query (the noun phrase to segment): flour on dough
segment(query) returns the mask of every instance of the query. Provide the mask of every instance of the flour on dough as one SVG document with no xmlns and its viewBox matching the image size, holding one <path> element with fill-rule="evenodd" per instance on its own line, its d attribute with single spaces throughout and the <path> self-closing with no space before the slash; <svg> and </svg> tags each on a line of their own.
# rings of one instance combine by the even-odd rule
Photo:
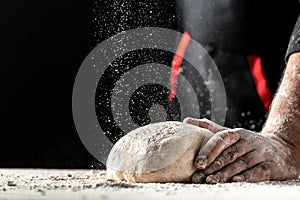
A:
<svg viewBox="0 0 300 200">
<path fill-rule="evenodd" d="M 124 136 L 115 144 L 110 153 L 107 162 L 107 178 L 122 180 L 133 182 L 190 182 L 192 174 L 196 171 L 193 163 L 194 159 L 203 143 L 207 141 L 213 134 L 208 130 L 180 122 L 170 121 L 162 122 L 150 124 L 136 129 L 130 132 Z"/>
</svg>

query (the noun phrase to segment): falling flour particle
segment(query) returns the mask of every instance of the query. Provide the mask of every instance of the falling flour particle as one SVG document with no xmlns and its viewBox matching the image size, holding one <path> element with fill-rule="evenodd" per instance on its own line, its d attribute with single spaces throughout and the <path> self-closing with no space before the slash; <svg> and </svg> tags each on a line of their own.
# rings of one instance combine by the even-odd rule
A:
<svg viewBox="0 0 300 200">
<path fill-rule="evenodd" d="M 110 152 L 106 166 L 107 166 L 107 178 L 118 180 L 123 180 L 133 182 L 188 182 L 191 180 L 191 176 L 196 170 L 193 163 L 194 159 L 200 148 L 213 134 L 208 130 L 180 122 L 168 121 L 166 122 L 162 122 L 150 124 L 136 129 L 123 136 L 114 146 Z"/>
</svg>

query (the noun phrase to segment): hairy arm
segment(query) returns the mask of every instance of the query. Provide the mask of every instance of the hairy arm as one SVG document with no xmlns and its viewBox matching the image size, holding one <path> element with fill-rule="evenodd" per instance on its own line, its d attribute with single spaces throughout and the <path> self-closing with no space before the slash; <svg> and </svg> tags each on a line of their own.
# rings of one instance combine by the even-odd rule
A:
<svg viewBox="0 0 300 200">
<path fill-rule="evenodd" d="M 286 142 L 291 145 L 294 151 L 298 166 L 300 166 L 300 52 L 293 54 L 289 57 L 286 69 L 282 80 L 280 86 L 274 99 L 272 103 L 271 109 L 268 118 L 262 131 L 263 134 L 274 134 L 278 136 Z"/>
</svg>

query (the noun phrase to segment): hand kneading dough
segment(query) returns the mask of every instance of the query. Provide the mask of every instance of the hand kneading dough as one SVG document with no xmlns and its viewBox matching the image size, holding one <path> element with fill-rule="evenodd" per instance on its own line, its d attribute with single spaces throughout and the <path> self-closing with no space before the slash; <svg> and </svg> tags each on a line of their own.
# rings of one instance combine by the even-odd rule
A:
<svg viewBox="0 0 300 200">
<path fill-rule="evenodd" d="M 191 181 L 191 176 L 196 170 L 193 163 L 194 159 L 203 143 L 207 141 L 213 134 L 208 130 L 180 122 L 169 121 L 165 122 L 162 122 L 150 124 L 136 129 L 123 136 L 114 146 L 109 154 L 106 166 L 107 166 L 107 178 L 118 180 L 124 180 L 132 182 L 187 182 Z"/>
</svg>

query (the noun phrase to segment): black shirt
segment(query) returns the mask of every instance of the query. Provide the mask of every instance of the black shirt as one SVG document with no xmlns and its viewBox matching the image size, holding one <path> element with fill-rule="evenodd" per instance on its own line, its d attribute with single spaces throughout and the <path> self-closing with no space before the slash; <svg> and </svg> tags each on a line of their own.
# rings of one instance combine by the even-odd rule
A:
<svg viewBox="0 0 300 200">
<path fill-rule="evenodd" d="M 290 41 L 288 47 L 286 55 L 286 60 L 288 59 L 289 55 L 290 55 L 295 52 L 299 52 L 300 50 L 300 18 L 299 16 L 293 31 L 291 35 Z"/>
</svg>

